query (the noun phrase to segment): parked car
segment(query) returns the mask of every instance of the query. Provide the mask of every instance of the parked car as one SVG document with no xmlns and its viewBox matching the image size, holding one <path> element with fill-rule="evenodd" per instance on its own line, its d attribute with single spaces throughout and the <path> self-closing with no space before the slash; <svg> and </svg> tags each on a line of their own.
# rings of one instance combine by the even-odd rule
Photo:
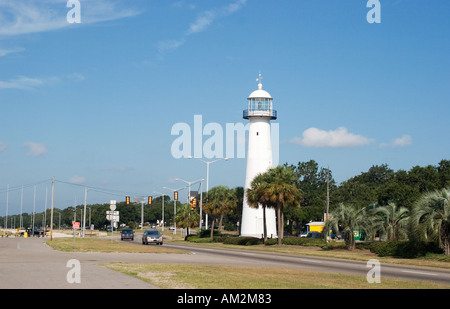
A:
<svg viewBox="0 0 450 309">
<path fill-rule="evenodd" d="M 161 245 L 163 244 L 163 236 L 158 232 L 160 231 L 153 229 L 149 229 L 151 230 L 145 230 L 142 237 L 142 244 L 146 245 L 150 243 L 155 243 Z"/>
<path fill-rule="evenodd" d="M 130 228 L 124 228 L 126 229 L 122 229 L 121 234 L 121 240 L 128 239 L 134 240 L 134 231 Z"/>
<path fill-rule="evenodd" d="M 320 235 L 322 235 L 318 232 L 308 232 L 307 236 L 305 237 L 310 238 L 320 238 Z"/>
<path fill-rule="evenodd" d="M 300 234 L 299 237 L 303 238 L 307 237 L 308 232 L 304 232 Z"/>
</svg>

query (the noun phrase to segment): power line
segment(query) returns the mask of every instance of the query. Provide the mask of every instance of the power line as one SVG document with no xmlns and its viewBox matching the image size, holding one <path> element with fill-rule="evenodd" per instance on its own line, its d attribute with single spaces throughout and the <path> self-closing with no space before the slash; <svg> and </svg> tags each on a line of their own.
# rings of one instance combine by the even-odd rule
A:
<svg viewBox="0 0 450 309">
<path fill-rule="evenodd" d="M 42 184 L 47 182 L 51 182 L 53 180 L 51 179 L 48 179 L 40 181 L 34 183 L 23 185 L 19 185 L 11 187 L 10 185 L 9 190 L 7 189 L 0 189 L 0 193 L 5 193 L 9 191 L 9 192 L 13 191 L 22 190 L 22 188 L 27 188 L 32 187 L 36 185 Z"/>
<path fill-rule="evenodd" d="M 147 194 L 138 193 L 134 192 L 127 191 L 115 189 L 102 188 L 98 187 L 88 186 L 80 184 L 76 184 L 64 181 L 59 180 L 55 180 L 55 182 L 57 182 L 69 185 L 81 187 L 86 188 L 88 188 L 88 190 L 112 195 L 117 196 L 133 195 L 138 196 L 147 196 Z"/>
</svg>

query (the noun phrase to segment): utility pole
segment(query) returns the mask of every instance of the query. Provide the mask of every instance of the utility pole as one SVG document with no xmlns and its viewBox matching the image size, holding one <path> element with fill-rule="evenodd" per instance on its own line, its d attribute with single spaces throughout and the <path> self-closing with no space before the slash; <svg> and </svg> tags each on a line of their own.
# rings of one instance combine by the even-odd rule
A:
<svg viewBox="0 0 450 309">
<path fill-rule="evenodd" d="M 203 179 L 201 179 L 200 184 L 200 189 L 201 187 L 200 192 L 200 218 L 199 227 L 201 231 L 202 228 L 202 214 L 203 198 L 202 200 L 203 194 Z"/>
<path fill-rule="evenodd" d="M 51 209 L 51 219 L 50 226 L 51 224 L 50 231 L 50 240 L 53 240 L 53 222 L 53 218 L 54 200 L 54 185 L 55 179 L 53 175 L 52 184 L 52 192 Z"/>
<path fill-rule="evenodd" d="M 35 223 L 35 212 L 36 196 L 36 186 L 34 186 L 34 193 L 33 208 L 32 225 L 32 231 L 34 237 Z"/>
<path fill-rule="evenodd" d="M 327 205 L 326 216 L 326 220 L 324 221 L 328 221 L 329 219 L 329 167 L 328 165 L 327 174 L 327 199 L 326 203 Z M 326 242 L 328 242 L 329 227 L 328 229 L 327 227 L 326 236 Z"/>
<path fill-rule="evenodd" d="M 85 191 L 84 208 L 84 209 L 83 228 L 82 226 L 83 230 L 83 238 L 85 237 L 85 233 L 86 219 L 86 214 L 87 198 L 87 187 L 85 187 Z"/>
<path fill-rule="evenodd" d="M 5 223 L 5 227 L 7 230 L 7 226 L 8 212 L 8 204 L 9 200 L 8 202 L 9 196 L 9 183 L 7 186 L 7 191 L 6 206 L 6 214 Z"/>
<path fill-rule="evenodd" d="M 158 192 L 154 191 L 154 193 L 161 194 L 162 200 L 162 231 L 164 231 L 164 198 L 165 194 Z"/>
<path fill-rule="evenodd" d="M 23 217 L 22 213 L 23 201 L 23 184 L 22 186 L 21 193 L 21 197 L 20 212 L 20 221 L 19 219 L 20 230 L 22 229 L 23 225 Z"/>
<path fill-rule="evenodd" d="M 46 187 L 45 203 L 43 220 L 44 222 L 43 226 L 44 234 L 44 238 L 46 235 L 46 212 L 47 208 L 48 192 L 48 188 Z"/>
<path fill-rule="evenodd" d="M 5 232 L 6 234 L 7 227 L 8 211 L 8 206 L 9 190 L 9 183 L 7 186 L 6 204 L 6 210 L 5 225 Z"/>
</svg>

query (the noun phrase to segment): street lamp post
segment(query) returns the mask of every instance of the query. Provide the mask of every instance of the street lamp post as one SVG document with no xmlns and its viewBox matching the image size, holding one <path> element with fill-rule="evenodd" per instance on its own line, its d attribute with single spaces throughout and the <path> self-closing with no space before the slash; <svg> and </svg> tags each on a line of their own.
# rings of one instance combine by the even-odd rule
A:
<svg viewBox="0 0 450 309">
<path fill-rule="evenodd" d="M 141 204 L 141 229 L 143 229 L 144 213 L 144 202 L 145 198 L 141 197 L 133 197 L 134 201 L 142 203 Z"/>
<path fill-rule="evenodd" d="M 206 199 L 207 203 L 209 200 L 208 200 L 209 182 L 209 165 L 216 162 L 223 160 L 228 161 L 228 158 L 220 158 L 216 160 L 210 161 L 206 161 L 202 159 L 196 158 L 206 164 L 207 168 L 207 172 L 206 187 L 206 195 L 207 193 Z M 206 214 L 205 219 L 205 227 L 207 230 L 208 226 L 208 214 Z M 194 157 L 190 156 L 187 158 L 191 159 Z"/>
<path fill-rule="evenodd" d="M 83 238 L 85 237 L 86 223 L 86 215 L 87 199 L 87 187 L 85 187 L 85 192 L 84 207 L 84 211 L 83 224 L 82 229 L 83 227 Z"/>
<path fill-rule="evenodd" d="M 176 219 L 175 221 L 176 215 L 176 203 L 177 201 L 174 197 L 174 216 L 173 220 L 174 224 L 174 235 L 176 235 Z M 174 189 L 166 187 L 162 187 L 169 190 L 170 190 L 174 192 L 176 192 L 180 191 L 186 187 L 184 187 L 178 189 Z"/>
<path fill-rule="evenodd" d="M 162 231 L 164 231 L 164 198 L 165 194 L 159 192 L 153 191 L 155 192 L 153 193 L 160 194 L 162 198 Z"/>
<path fill-rule="evenodd" d="M 189 189 L 187 190 L 189 190 L 188 195 L 188 203 L 190 202 L 191 198 L 190 193 L 191 195 L 191 184 L 193 184 L 200 181 L 202 182 L 203 180 L 202 178 L 195 181 L 191 181 L 191 182 L 178 178 L 175 178 L 175 180 L 182 181 L 188 184 Z M 201 227 L 201 212 L 200 214 L 200 229 Z M 200 205 L 202 205 L 201 203 Z"/>
</svg>

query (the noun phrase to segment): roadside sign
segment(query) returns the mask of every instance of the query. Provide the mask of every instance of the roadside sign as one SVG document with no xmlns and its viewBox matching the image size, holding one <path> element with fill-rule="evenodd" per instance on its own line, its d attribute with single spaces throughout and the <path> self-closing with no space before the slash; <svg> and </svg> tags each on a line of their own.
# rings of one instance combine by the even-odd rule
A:
<svg viewBox="0 0 450 309">
<path fill-rule="evenodd" d="M 73 229 L 80 229 L 80 222 L 73 222 Z"/>
<path fill-rule="evenodd" d="M 119 211 L 106 211 L 106 219 L 110 221 L 114 220 L 115 222 L 119 221 Z"/>
</svg>

